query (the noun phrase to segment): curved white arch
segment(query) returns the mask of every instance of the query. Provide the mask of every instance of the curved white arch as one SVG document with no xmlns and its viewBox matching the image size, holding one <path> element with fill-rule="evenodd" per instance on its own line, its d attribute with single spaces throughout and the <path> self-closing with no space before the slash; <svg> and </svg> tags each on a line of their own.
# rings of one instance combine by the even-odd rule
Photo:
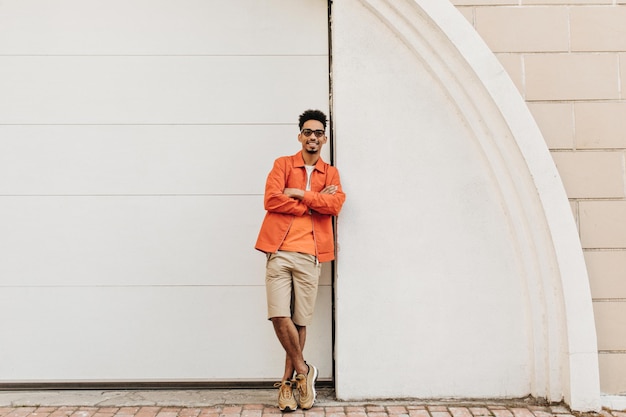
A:
<svg viewBox="0 0 626 417">
<path fill-rule="evenodd" d="M 337 332 L 336 337 L 337 393 L 340 398 L 393 397 L 510 397 L 530 394 L 553 401 L 565 400 L 575 410 L 597 410 L 600 405 L 595 327 L 587 275 L 575 225 L 564 189 L 543 139 L 522 98 L 499 63 L 466 20 L 449 3 L 433 0 L 342 0 L 333 4 L 333 94 L 337 158 L 349 197 L 338 230 Z M 467 373 L 443 366 L 440 372 L 422 359 L 395 360 L 428 351 L 433 360 L 445 361 L 437 349 L 402 347 L 401 336 L 386 327 L 388 320 L 405 329 L 404 334 L 413 345 L 430 322 L 437 325 L 428 331 L 439 335 L 433 341 L 448 345 L 463 329 L 457 322 L 473 328 L 477 339 L 483 323 L 500 330 L 490 337 L 516 340 L 514 347 L 504 343 L 491 353 L 497 369 L 489 369 L 489 361 L 474 359 L 489 346 L 469 336 L 457 349 L 446 348 L 447 356 L 468 365 Z M 390 295 L 383 309 L 368 305 L 369 321 L 395 343 L 393 357 L 388 360 L 380 355 L 391 348 L 383 342 L 371 342 L 372 349 L 354 353 L 362 341 L 363 299 L 374 305 L 385 293 Z M 424 293 L 442 294 L 447 291 L 451 309 L 473 296 L 490 307 L 473 310 L 476 321 L 440 310 L 447 297 L 423 298 Z M 376 390 L 371 377 L 383 372 L 388 361 L 390 374 L 403 384 L 403 389 Z M 442 216 L 460 220 L 461 228 L 441 223 L 425 242 L 419 236 L 430 227 L 418 217 L 433 219 Z M 423 178 L 430 173 L 449 187 L 452 198 L 426 180 L 409 179 L 416 168 Z M 413 247 L 417 254 L 428 253 L 420 262 L 394 255 L 405 247 Z M 443 253 L 452 266 L 459 261 L 465 267 L 441 269 L 440 262 L 428 262 Z M 370 193 L 378 188 L 389 204 L 377 204 Z M 474 241 L 486 249 L 466 257 L 461 249 L 472 250 Z M 415 143 L 415 128 L 434 140 Z M 492 323 L 488 308 L 500 310 L 504 316 Z M 383 286 L 376 271 L 387 271 L 392 278 Z M 466 236 L 461 231 L 466 225 L 482 224 Z M 384 155 L 385 160 L 376 175 L 368 174 Z M 513 300 L 509 305 L 492 300 L 498 295 Z M 471 384 L 473 370 L 485 380 Z M 419 197 L 396 196 L 417 189 Z M 506 324 L 508 316 L 520 329 L 509 329 Z M 416 219 L 403 209 L 415 205 Z M 403 213 L 395 220 L 384 220 L 398 210 Z M 456 329 L 450 334 L 439 334 L 440 328 Z M 414 293 L 417 307 L 404 295 Z M 376 245 L 394 241 L 399 247 Z M 466 277 L 478 285 L 466 287 Z M 431 322 L 422 318 L 434 310 Z M 511 348 L 510 356 L 496 353 Z M 384 139 L 386 132 L 393 132 L 393 139 Z M 447 161 L 432 162 L 441 154 Z M 360 178 L 368 182 L 367 187 L 357 183 Z M 401 302 L 392 297 L 402 291 Z M 469 161 L 454 152 L 467 153 Z M 377 361 L 376 372 L 368 361 Z M 405 163 L 409 154 L 415 163 Z M 379 133 L 368 139 L 366 132 Z M 449 249 L 457 242 L 460 249 Z M 496 289 L 491 299 L 487 292 Z"/>
</svg>

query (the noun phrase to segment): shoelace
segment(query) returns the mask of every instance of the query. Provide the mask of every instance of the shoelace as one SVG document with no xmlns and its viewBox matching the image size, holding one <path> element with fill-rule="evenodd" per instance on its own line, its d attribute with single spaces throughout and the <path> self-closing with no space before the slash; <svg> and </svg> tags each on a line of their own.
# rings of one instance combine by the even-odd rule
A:
<svg viewBox="0 0 626 417">
<path fill-rule="evenodd" d="M 306 376 L 304 375 L 300 375 L 296 377 L 297 387 L 299 391 L 301 396 L 306 397 L 307 395 L 307 383 Z"/>
<path fill-rule="evenodd" d="M 292 384 L 293 381 L 287 381 L 285 382 L 289 382 L 289 384 L 285 383 L 284 385 L 282 382 L 277 382 L 273 385 L 275 388 L 279 388 L 281 395 L 287 398 L 291 397 L 293 393 L 292 392 L 293 388 L 291 384 Z"/>
</svg>

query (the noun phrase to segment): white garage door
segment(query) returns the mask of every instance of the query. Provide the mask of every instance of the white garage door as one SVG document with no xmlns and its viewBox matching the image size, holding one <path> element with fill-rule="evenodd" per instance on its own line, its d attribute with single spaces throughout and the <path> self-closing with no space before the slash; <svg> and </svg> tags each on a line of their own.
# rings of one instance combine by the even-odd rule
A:
<svg viewBox="0 0 626 417">
<path fill-rule="evenodd" d="M 265 178 L 275 157 L 297 152 L 297 116 L 308 107 L 328 111 L 328 45 L 326 0 L 5 0 L 0 7 L 0 382 L 181 381 L 271 381 L 282 376 L 284 356 L 265 314 L 264 257 L 253 249 L 263 213 L 262 196 Z M 326 266 L 315 321 L 311 326 L 306 351 L 308 359 L 319 366 L 322 380 L 332 378 L 331 271 Z"/>
</svg>

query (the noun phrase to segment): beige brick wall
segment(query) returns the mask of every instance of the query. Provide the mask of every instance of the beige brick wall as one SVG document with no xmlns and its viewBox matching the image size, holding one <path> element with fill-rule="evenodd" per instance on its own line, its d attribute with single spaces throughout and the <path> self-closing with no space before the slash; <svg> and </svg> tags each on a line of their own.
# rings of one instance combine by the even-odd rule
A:
<svg viewBox="0 0 626 417">
<path fill-rule="evenodd" d="M 590 279 L 597 329 L 602 392 L 608 394 L 626 394 L 626 0 L 451 0 L 475 28 L 496 55 L 525 99 L 541 130 L 563 180 L 579 229 Z"/>
</svg>

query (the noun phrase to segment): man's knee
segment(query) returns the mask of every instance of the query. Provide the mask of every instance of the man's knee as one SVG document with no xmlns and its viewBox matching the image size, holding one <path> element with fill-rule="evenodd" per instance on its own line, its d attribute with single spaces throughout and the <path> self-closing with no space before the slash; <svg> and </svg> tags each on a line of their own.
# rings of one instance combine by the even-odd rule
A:
<svg viewBox="0 0 626 417">
<path fill-rule="evenodd" d="M 306 325 L 300 325 L 295 323 L 291 317 L 281 316 L 277 316 L 275 317 L 271 317 L 270 320 L 273 323 L 274 327 L 281 327 L 285 325 L 289 325 L 293 324 L 298 332 L 306 330 Z"/>
<path fill-rule="evenodd" d="M 280 326 L 288 323 L 292 321 L 291 318 L 292 317 L 279 316 L 275 316 L 277 317 L 271 317 L 270 320 L 273 324 L 276 328 L 276 326 Z"/>
<path fill-rule="evenodd" d="M 270 320 L 273 322 L 290 319 L 292 318 L 285 316 L 276 316 L 274 317 L 270 317 Z"/>
</svg>

